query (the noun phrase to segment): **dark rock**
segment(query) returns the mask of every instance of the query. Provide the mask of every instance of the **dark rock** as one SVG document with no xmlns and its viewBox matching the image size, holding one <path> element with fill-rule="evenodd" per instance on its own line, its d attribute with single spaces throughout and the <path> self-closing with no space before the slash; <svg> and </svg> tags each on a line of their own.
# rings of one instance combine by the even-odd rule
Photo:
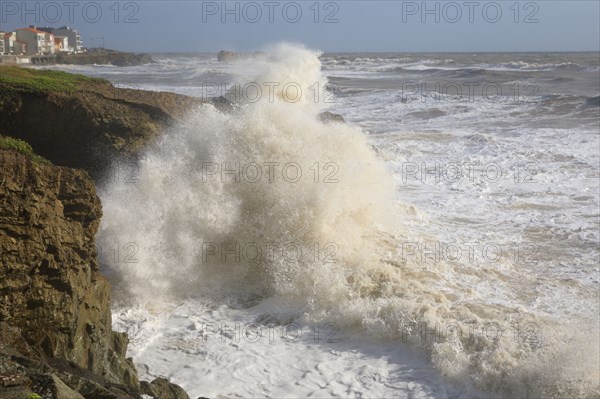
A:
<svg viewBox="0 0 600 399">
<path fill-rule="evenodd" d="M 252 55 L 252 56 L 254 59 L 265 60 L 269 57 L 269 54 L 265 52 L 261 51 L 255 51 Z"/>
<path fill-rule="evenodd" d="M 108 280 L 99 273 L 95 236 L 103 213 L 94 183 L 86 171 L 53 165 L 28 151 L 0 148 L 0 398 L 24 399 L 35 392 L 48 399 L 140 399 L 143 389 L 162 399 L 188 399 L 182 388 L 162 378 L 140 385 L 132 359 L 126 357 L 128 336 L 112 331 Z M 43 91 L 11 87 L 0 89 L 0 115 L 3 131 L 29 142 L 33 148 L 55 163 L 83 168 L 98 176 L 114 156 L 134 155 L 152 141 L 164 127 L 205 101 L 169 93 L 157 93 L 115 88 L 108 83 L 96 82 L 88 87 L 65 91 Z M 232 107 L 225 101 L 215 101 L 215 107 Z"/>
<path fill-rule="evenodd" d="M 185 391 L 182 388 L 175 384 L 170 383 L 167 379 L 159 377 L 149 383 L 143 380 L 140 384 L 141 389 L 143 394 L 150 396 L 157 399 L 189 399 L 189 397 Z"/>
<path fill-rule="evenodd" d="M 86 172 L 32 161 L 28 157 L 13 150 L 0 150 L 0 373 L 17 382 L 17 387 L 30 389 L 34 392 L 42 388 L 50 390 L 49 398 L 69 398 L 92 397 L 86 393 L 101 392 L 94 397 L 139 397 L 137 373 L 130 359 L 125 358 L 127 338 L 112 331 L 109 297 L 110 288 L 106 279 L 99 273 L 94 240 L 102 212 L 94 184 Z M 8 382 L 2 389 L 13 388 Z M 77 396 L 72 391 L 81 392 Z"/>
<path fill-rule="evenodd" d="M 11 326 L 5 322 L 0 322 L 0 355 L 9 356 L 13 358 L 26 357 L 36 361 L 41 361 L 40 357 L 30 346 L 21 334 L 19 328 Z M 0 373 L 8 370 L 3 367 L 7 365 L 6 360 L 0 363 Z M 9 313 L 5 313 L 6 316 Z"/>
<path fill-rule="evenodd" d="M 60 372 L 58 374 L 67 385 L 81 394 L 87 399 L 113 399 L 130 398 L 139 399 L 140 395 L 133 391 L 129 388 L 122 385 L 106 383 L 101 380 L 97 382 L 98 376 L 88 379 L 81 375 L 66 373 L 68 372 Z"/>
<path fill-rule="evenodd" d="M 23 386 L 17 386 L 19 387 L 5 388 L 0 387 L 0 397 L 3 399 L 27 399 L 30 395 L 34 393 L 31 389 Z"/>
<path fill-rule="evenodd" d="M 45 398 L 68 399 L 85 399 L 82 395 L 68 387 L 60 378 L 53 374 L 37 374 L 32 377 L 33 383 L 32 390 L 36 393 Z"/>
<path fill-rule="evenodd" d="M 237 53 L 230 51 L 221 50 L 217 55 L 217 57 L 218 61 L 223 62 L 230 62 L 237 61 L 239 57 Z"/>
<path fill-rule="evenodd" d="M 49 362 L 56 374 L 69 386 L 86 397 L 103 398 L 126 397 L 139 398 L 140 389 L 135 369 L 131 363 L 131 370 L 124 370 L 124 374 L 121 378 L 126 384 L 113 383 L 117 370 L 113 369 L 107 374 L 100 376 L 78 366 L 72 362 L 69 362 L 64 359 L 50 359 Z M 134 378 L 131 380 L 131 371 L 132 369 Z M 108 375 L 112 373 L 112 377 Z"/>
<path fill-rule="evenodd" d="M 26 156 L 9 151 L 0 150 L 0 168 L 3 172 L 0 199 L 0 285 L 2 303 L 11 305 L 3 308 L 1 320 L 21 329 L 24 338 L 30 345 L 38 347 L 47 357 L 63 357 L 95 372 L 101 372 L 104 368 L 105 349 L 110 341 L 109 287 L 105 278 L 99 274 L 94 239 L 102 212 L 93 182 L 84 171 L 33 163 Z"/>
<path fill-rule="evenodd" d="M 25 375 L 14 372 L 7 372 L 5 373 L 0 373 L 0 389 L 7 388 L 23 386 L 27 387 L 31 385 L 31 379 Z"/>
<path fill-rule="evenodd" d="M 158 137 L 169 125 L 183 118 L 190 110 L 210 101 L 171 93 L 148 91 L 113 87 L 109 82 L 81 86 L 71 92 L 57 91 L 29 91 L 6 84 L 0 88 L 0 119 L 2 123 L 2 133 L 23 140 L 30 144 L 35 152 L 57 165 L 86 169 L 96 181 L 100 180 L 115 163 L 131 160 Z M 216 99 L 215 106 L 229 106 Z M 85 215 L 85 209 L 73 210 Z"/>
<path fill-rule="evenodd" d="M 345 123 L 344 117 L 338 114 L 332 113 L 328 111 L 326 111 L 319 114 L 319 120 L 324 123 Z"/>
</svg>

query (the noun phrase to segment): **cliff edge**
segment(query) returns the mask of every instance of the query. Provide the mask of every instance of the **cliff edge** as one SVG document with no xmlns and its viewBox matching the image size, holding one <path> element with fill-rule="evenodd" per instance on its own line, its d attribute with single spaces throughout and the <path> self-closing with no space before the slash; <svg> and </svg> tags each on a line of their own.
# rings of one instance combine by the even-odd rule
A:
<svg viewBox="0 0 600 399">
<path fill-rule="evenodd" d="M 0 67 L 0 132 L 10 133 L 13 137 L 0 135 L 0 397 L 4 399 L 42 398 L 47 399 L 139 399 L 142 394 L 161 399 L 190 399 L 181 388 L 161 378 L 148 382 L 140 381 L 132 360 L 126 357 L 128 336 L 111 330 L 110 283 L 99 272 L 95 236 L 103 213 L 92 176 L 85 169 L 100 176 L 104 168 L 109 167 L 111 156 L 133 155 L 152 141 L 163 127 L 182 114 L 186 108 L 199 105 L 202 101 L 169 93 L 139 93 L 135 90 L 116 89 L 107 81 L 53 71 L 40 71 Z"/>
<path fill-rule="evenodd" d="M 91 391 L 111 397 L 138 397 L 139 381 L 131 359 L 126 359 L 127 336 L 112 331 L 109 297 L 110 291 L 109 283 L 99 272 L 94 238 L 102 215 L 101 203 L 96 194 L 94 183 L 86 172 L 53 165 L 33 159 L 13 149 L 0 148 L 0 276 L 0 397 L 6 397 L 11 391 L 28 389 L 39 393 L 47 389 L 54 390 L 62 383 L 76 392 L 82 386 L 88 386 L 84 391 Z"/>
<path fill-rule="evenodd" d="M 28 142 L 35 152 L 57 165 L 85 169 L 97 181 L 110 166 L 112 160 L 133 157 L 154 140 L 162 131 L 176 120 L 181 118 L 191 109 L 210 101 L 166 92 L 155 92 L 115 87 L 106 80 L 51 70 L 37 70 L 15 67 L 0 66 L 0 132 Z M 217 106 L 224 105 L 223 100 L 210 100 Z"/>
</svg>

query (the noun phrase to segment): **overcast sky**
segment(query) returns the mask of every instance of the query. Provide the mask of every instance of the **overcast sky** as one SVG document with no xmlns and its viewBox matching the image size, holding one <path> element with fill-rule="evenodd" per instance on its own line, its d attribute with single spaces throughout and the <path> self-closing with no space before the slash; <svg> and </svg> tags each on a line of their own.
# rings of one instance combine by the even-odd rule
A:
<svg viewBox="0 0 600 399">
<path fill-rule="evenodd" d="M 27 25 L 50 26 L 68 25 L 79 29 L 86 46 L 98 46 L 129 51 L 160 52 L 211 52 L 227 49 L 238 51 L 257 50 L 268 44 L 281 41 L 299 42 L 323 51 L 376 52 L 577 51 L 600 51 L 600 1 L 469 1 L 314 1 L 135 1 L 12 1 L 0 0 L 0 30 L 7 31 Z"/>
</svg>

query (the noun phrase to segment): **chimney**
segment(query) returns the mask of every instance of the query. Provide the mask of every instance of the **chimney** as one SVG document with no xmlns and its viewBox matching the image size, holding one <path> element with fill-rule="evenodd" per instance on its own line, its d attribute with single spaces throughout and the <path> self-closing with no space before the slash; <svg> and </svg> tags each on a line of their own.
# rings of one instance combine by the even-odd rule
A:
<svg viewBox="0 0 600 399">
<path fill-rule="evenodd" d="M 29 28 L 34 29 L 36 29 L 36 26 L 34 25 L 29 25 Z"/>
</svg>

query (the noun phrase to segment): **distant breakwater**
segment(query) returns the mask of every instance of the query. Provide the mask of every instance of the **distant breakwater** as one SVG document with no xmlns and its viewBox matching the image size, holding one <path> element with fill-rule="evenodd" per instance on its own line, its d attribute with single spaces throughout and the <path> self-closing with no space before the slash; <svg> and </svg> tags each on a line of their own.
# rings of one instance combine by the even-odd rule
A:
<svg viewBox="0 0 600 399">
<path fill-rule="evenodd" d="M 0 64 L 36 65 L 51 64 L 61 64 L 84 65 L 90 64 L 122 66 L 135 66 L 154 62 L 149 54 L 143 53 L 133 53 L 102 49 L 87 52 L 74 54 L 64 53 L 45 55 L 40 55 L 22 56 L 10 55 L 0 56 Z"/>
</svg>

